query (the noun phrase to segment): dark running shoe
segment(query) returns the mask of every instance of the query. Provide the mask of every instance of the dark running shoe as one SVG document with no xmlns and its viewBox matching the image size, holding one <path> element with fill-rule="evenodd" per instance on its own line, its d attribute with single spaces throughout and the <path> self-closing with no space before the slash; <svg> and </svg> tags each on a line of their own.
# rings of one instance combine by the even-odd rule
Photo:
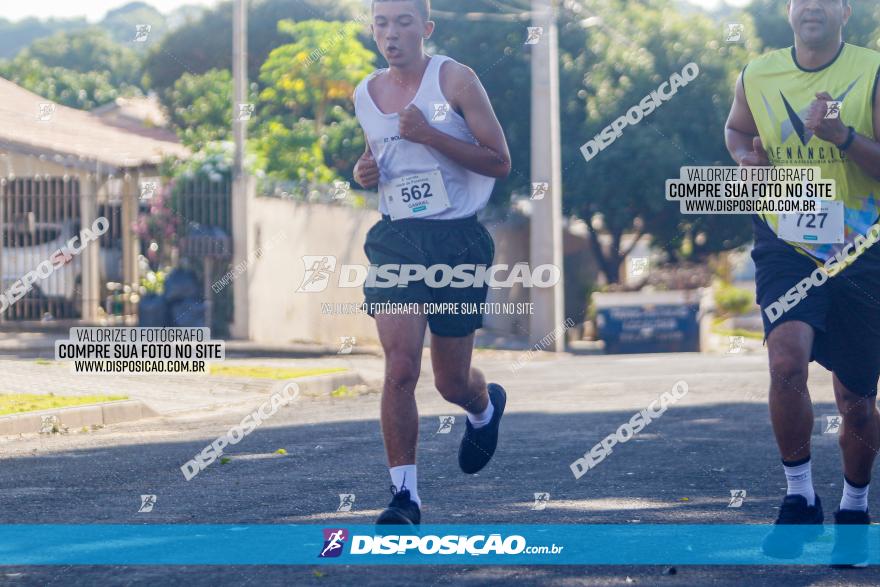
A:
<svg viewBox="0 0 880 587">
<path fill-rule="evenodd" d="M 402 489 L 398 491 L 393 484 L 391 490 L 393 497 L 388 507 L 379 516 L 376 522 L 377 525 L 419 525 L 421 516 L 418 504 L 411 499 L 411 495 L 409 489 Z"/>
<path fill-rule="evenodd" d="M 871 520 L 868 511 L 852 510 L 838 510 L 834 512 L 835 524 L 835 540 L 831 558 L 831 567 L 836 568 L 863 568 L 867 566 L 869 557 L 868 540 L 868 530 Z"/>
<path fill-rule="evenodd" d="M 823 523 L 824 517 L 820 497 L 816 495 L 814 506 L 808 506 L 805 496 L 800 495 L 786 495 L 783 501 L 774 527 L 770 534 L 764 539 L 763 548 L 764 554 L 772 558 L 787 559 L 798 558 L 803 552 L 803 547 L 806 543 L 817 539 L 824 531 Z M 791 526 L 802 526 L 807 528 L 791 528 Z"/>
<path fill-rule="evenodd" d="M 491 401 L 494 408 L 493 415 L 489 423 L 475 430 L 468 419 L 466 422 L 466 429 L 459 448 L 459 464 L 462 471 L 468 474 L 478 473 L 491 459 L 497 447 L 500 420 L 503 415 L 506 403 L 506 392 L 499 384 L 489 383 L 488 388 L 489 401 Z"/>
</svg>

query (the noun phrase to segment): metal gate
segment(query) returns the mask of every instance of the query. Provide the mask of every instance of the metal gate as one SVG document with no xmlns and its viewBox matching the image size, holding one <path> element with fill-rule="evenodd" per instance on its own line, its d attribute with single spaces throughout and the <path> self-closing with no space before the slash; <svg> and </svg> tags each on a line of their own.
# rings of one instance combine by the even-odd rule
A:
<svg viewBox="0 0 880 587">
<path fill-rule="evenodd" d="M 144 258 L 151 244 L 136 239 L 131 223 L 138 214 L 150 215 L 149 199 L 125 192 L 120 179 L 100 173 L 82 182 L 73 174 L 62 176 L 0 177 L 0 223 L 3 233 L 0 243 L 0 295 L 0 323 L 27 323 L 27 328 L 53 327 L 61 321 L 82 322 L 82 306 L 88 307 L 92 315 L 88 323 L 135 323 L 137 319 L 137 296 L 141 276 L 136 267 L 130 267 L 131 283 L 125 281 L 123 240 L 132 239 L 134 258 Z M 204 263 L 206 254 L 202 251 L 205 234 L 231 237 L 231 184 L 227 181 L 220 182 L 194 180 L 177 182 L 172 199 L 172 211 L 178 218 L 178 236 L 193 243 L 199 236 L 198 247 L 188 247 L 189 258 L 179 259 L 195 272 L 208 294 L 211 285 L 229 270 L 230 242 L 224 245 L 224 255 L 215 255 L 212 263 Z M 82 221 L 86 204 L 94 218 L 107 218 L 110 228 L 80 254 L 69 252 L 68 243 L 84 229 Z M 212 331 L 219 336 L 227 334 L 233 315 L 232 287 L 210 295 L 212 305 Z M 83 278 L 90 263 L 97 263 L 98 289 L 84 302 Z M 132 186 L 141 184 L 141 175 L 137 172 L 129 179 Z M 127 212 L 122 200 L 131 197 L 133 207 Z M 93 194 L 83 194 L 86 185 L 92 185 Z"/>
<path fill-rule="evenodd" d="M 82 259 L 59 257 L 55 255 L 79 231 L 80 203 L 79 182 L 75 179 L 51 178 L 47 179 L 22 178 L 0 181 L 0 221 L 3 233 L 0 255 L 0 272 L 4 297 L 2 304 L 5 309 L 2 315 L 7 320 L 40 320 L 49 316 L 63 318 L 76 316 L 81 291 Z M 33 283 L 27 283 L 26 277 L 36 271 L 43 262 L 49 260 L 53 265 L 53 272 L 43 279 L 39 273 Z"/>
<path fill-rule="evenodd" d="M 174 187 L 171 204 L 172 208 L 182 221 L 178 224 L 182 247 L 181 253 L 183 264 L 194 272 L 202 284 L 212 337 L 224 337 L 229 335 L 229 326 L 233 318 L 233 287 L 212 289 L 212 285 L 230 270 L 232 254 L 231 182 L 227 179 L 215 181 L 204 178 L 178 181 Z"/>
<path fill-rule="evenodd" d="M 75 252 L 85 244 L 79 238 L 83 227 L 81 221 L 81 191 L 79 179 L 72 176 L 58 177 L 36 176 L 32 177 L 0 179 L 0 226 L 2 230 L 0 241 L 0 274 L 2 281 L 0 304 L 0 321 L 51 321 L 81 318 L 83 270 L 93 257 Z M 122 280 L 122 219 L 120 204 L 111 202 L 96 205 L 97 217 L 106 217 L 110 228 L 89 246 L 98 247 L 99 281 L 101 286 L 96 299 L 86 302 L 103 306 L 101 301 L 108 291 L 108 283 Z"/>
</svg>

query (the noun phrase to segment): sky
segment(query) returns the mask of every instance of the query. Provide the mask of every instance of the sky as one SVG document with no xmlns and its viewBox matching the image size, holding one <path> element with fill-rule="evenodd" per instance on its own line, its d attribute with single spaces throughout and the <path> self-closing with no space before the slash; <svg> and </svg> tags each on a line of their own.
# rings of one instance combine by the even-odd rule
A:
<svg viewBox="0 0 880 587">
<path fill-rule="evenodd" d="M 96 22 L 103 18 L 107 11 L 126 4 L 126 0 L 81 0 L 74 2 L 67 0 L 31 0 L 27 2 L 13 2 L 9 0 L 3 0 L 2 17 L 14 21 L 27 17 L 47 18 L 52 17 L 71 17 L 84 16 L 91 22 Z M 145 0 L 162 12 L 167 12 L 177 7 L 188 4 L 211 6 L 216 4 L 218 0 Z M 721 0 L 688 0 L 692 3 L 710 8 L 715 8 Z M 747 4 L 751 0 L 728 0 L 729 4 L 741 6 Z M 325 0 L 331 2 L 334 0 Z"/>
</svg>

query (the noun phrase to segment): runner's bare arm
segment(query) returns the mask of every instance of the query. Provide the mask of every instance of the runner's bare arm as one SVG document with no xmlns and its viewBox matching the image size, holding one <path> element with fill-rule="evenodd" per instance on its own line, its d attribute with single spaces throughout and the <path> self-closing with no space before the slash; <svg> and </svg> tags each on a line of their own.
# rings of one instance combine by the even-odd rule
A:
<svg viewBox="0 0 880 587">
<path fill-rule="evenodd" d="M 736 84 L 735 96 L 731 110 L 725 126 L 725 138 L 727 147 L 733 159 L 740 165 L 749 165 L 770 166 L 769 159 L 762 146 L 757 127 L 746 98 L 743 82 L 743 76 L 741 73 Z"/>
<path fill-rule="evenodd" d="M 858 165 L 869 175 L 880 182 L 880 83 L 877 83 L 874 101 L 873 124 L 874 128 L 873 137 L 868 137 L 858 134 L 855 140 L 845 153 L 847 157 Z"/>
<path fill-rule="evenodd" d="M 443 84 L 448 99 L 453 100 L 451 107 L 457 106 L 478 144 L 461 141 L 428 125 L 418 109 L 412 106 L 406 112 L 409 118 L 408 128 L 413 129 L 412 139 L 406 135 L 408 129 L 402 128 L 402 137 L 408 140 L 415 140 L 435 149 L 472 172 L 490 177 L 501 178 L 505 177 L 510 173 L 511 167 L 510 155 L 501 125 L 497 119 L 485 90 L 474 72 L 470 68 L 451 63 L 446 69 L 448 84 Z"/>
<path fill-rule="evenodd" d="M 378 166 L 372 154 L 369 143 L 365 138 L 366 147 L 365 151 L 356 164 L 353 172 L 353 176 L 356 182 L 366 189 L 372 188 L 378 185 L 379 179 L 379 171 Z"/>
</svg>

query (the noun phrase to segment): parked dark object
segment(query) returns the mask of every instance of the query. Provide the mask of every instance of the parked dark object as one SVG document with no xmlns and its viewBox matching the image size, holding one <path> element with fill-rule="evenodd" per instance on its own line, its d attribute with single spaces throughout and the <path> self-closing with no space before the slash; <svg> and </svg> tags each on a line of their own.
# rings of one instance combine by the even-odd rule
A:
<svg viewBox="0 0 880 587">
<path fill-rule="evenodd" d="M 171 325 L 178 327 L 206 327 L 206 306 L 205 302 L 195 299 L 185 299 L 174 303 L 170 307 Z"/>
<path fill-rule="evenodd" d="M 214 279 L 215 265 L 225 268 L 232 256 L 232 241 L 228 234 L 219 226 L 209 226 L 193 223 L 188 226 L 188 232 L 181 244 L 181 253 L 192 261 L 201 260 L 204 279 L 202 298 L 205 302 L 203 324 L 214 328 L 214 293 L 212 289 L 212 283 Z"/>
<path fill-rule="evenodd" d="M 164 298 L 170 304 L 189 299 L 201 299 L 201 288 L 196 274 L 192 270 L 186 269 L 176 268 L 169 273 L 164 282 Z"/>
<path fill-rule="evenodd" d="M 138 326 L 143 327 L 161 327 L 168 326 L 167 321 L 167 305 L 163 296 L 155 294 L 146 294 L 140 298 L 138 306 Z"/>
</svg>

